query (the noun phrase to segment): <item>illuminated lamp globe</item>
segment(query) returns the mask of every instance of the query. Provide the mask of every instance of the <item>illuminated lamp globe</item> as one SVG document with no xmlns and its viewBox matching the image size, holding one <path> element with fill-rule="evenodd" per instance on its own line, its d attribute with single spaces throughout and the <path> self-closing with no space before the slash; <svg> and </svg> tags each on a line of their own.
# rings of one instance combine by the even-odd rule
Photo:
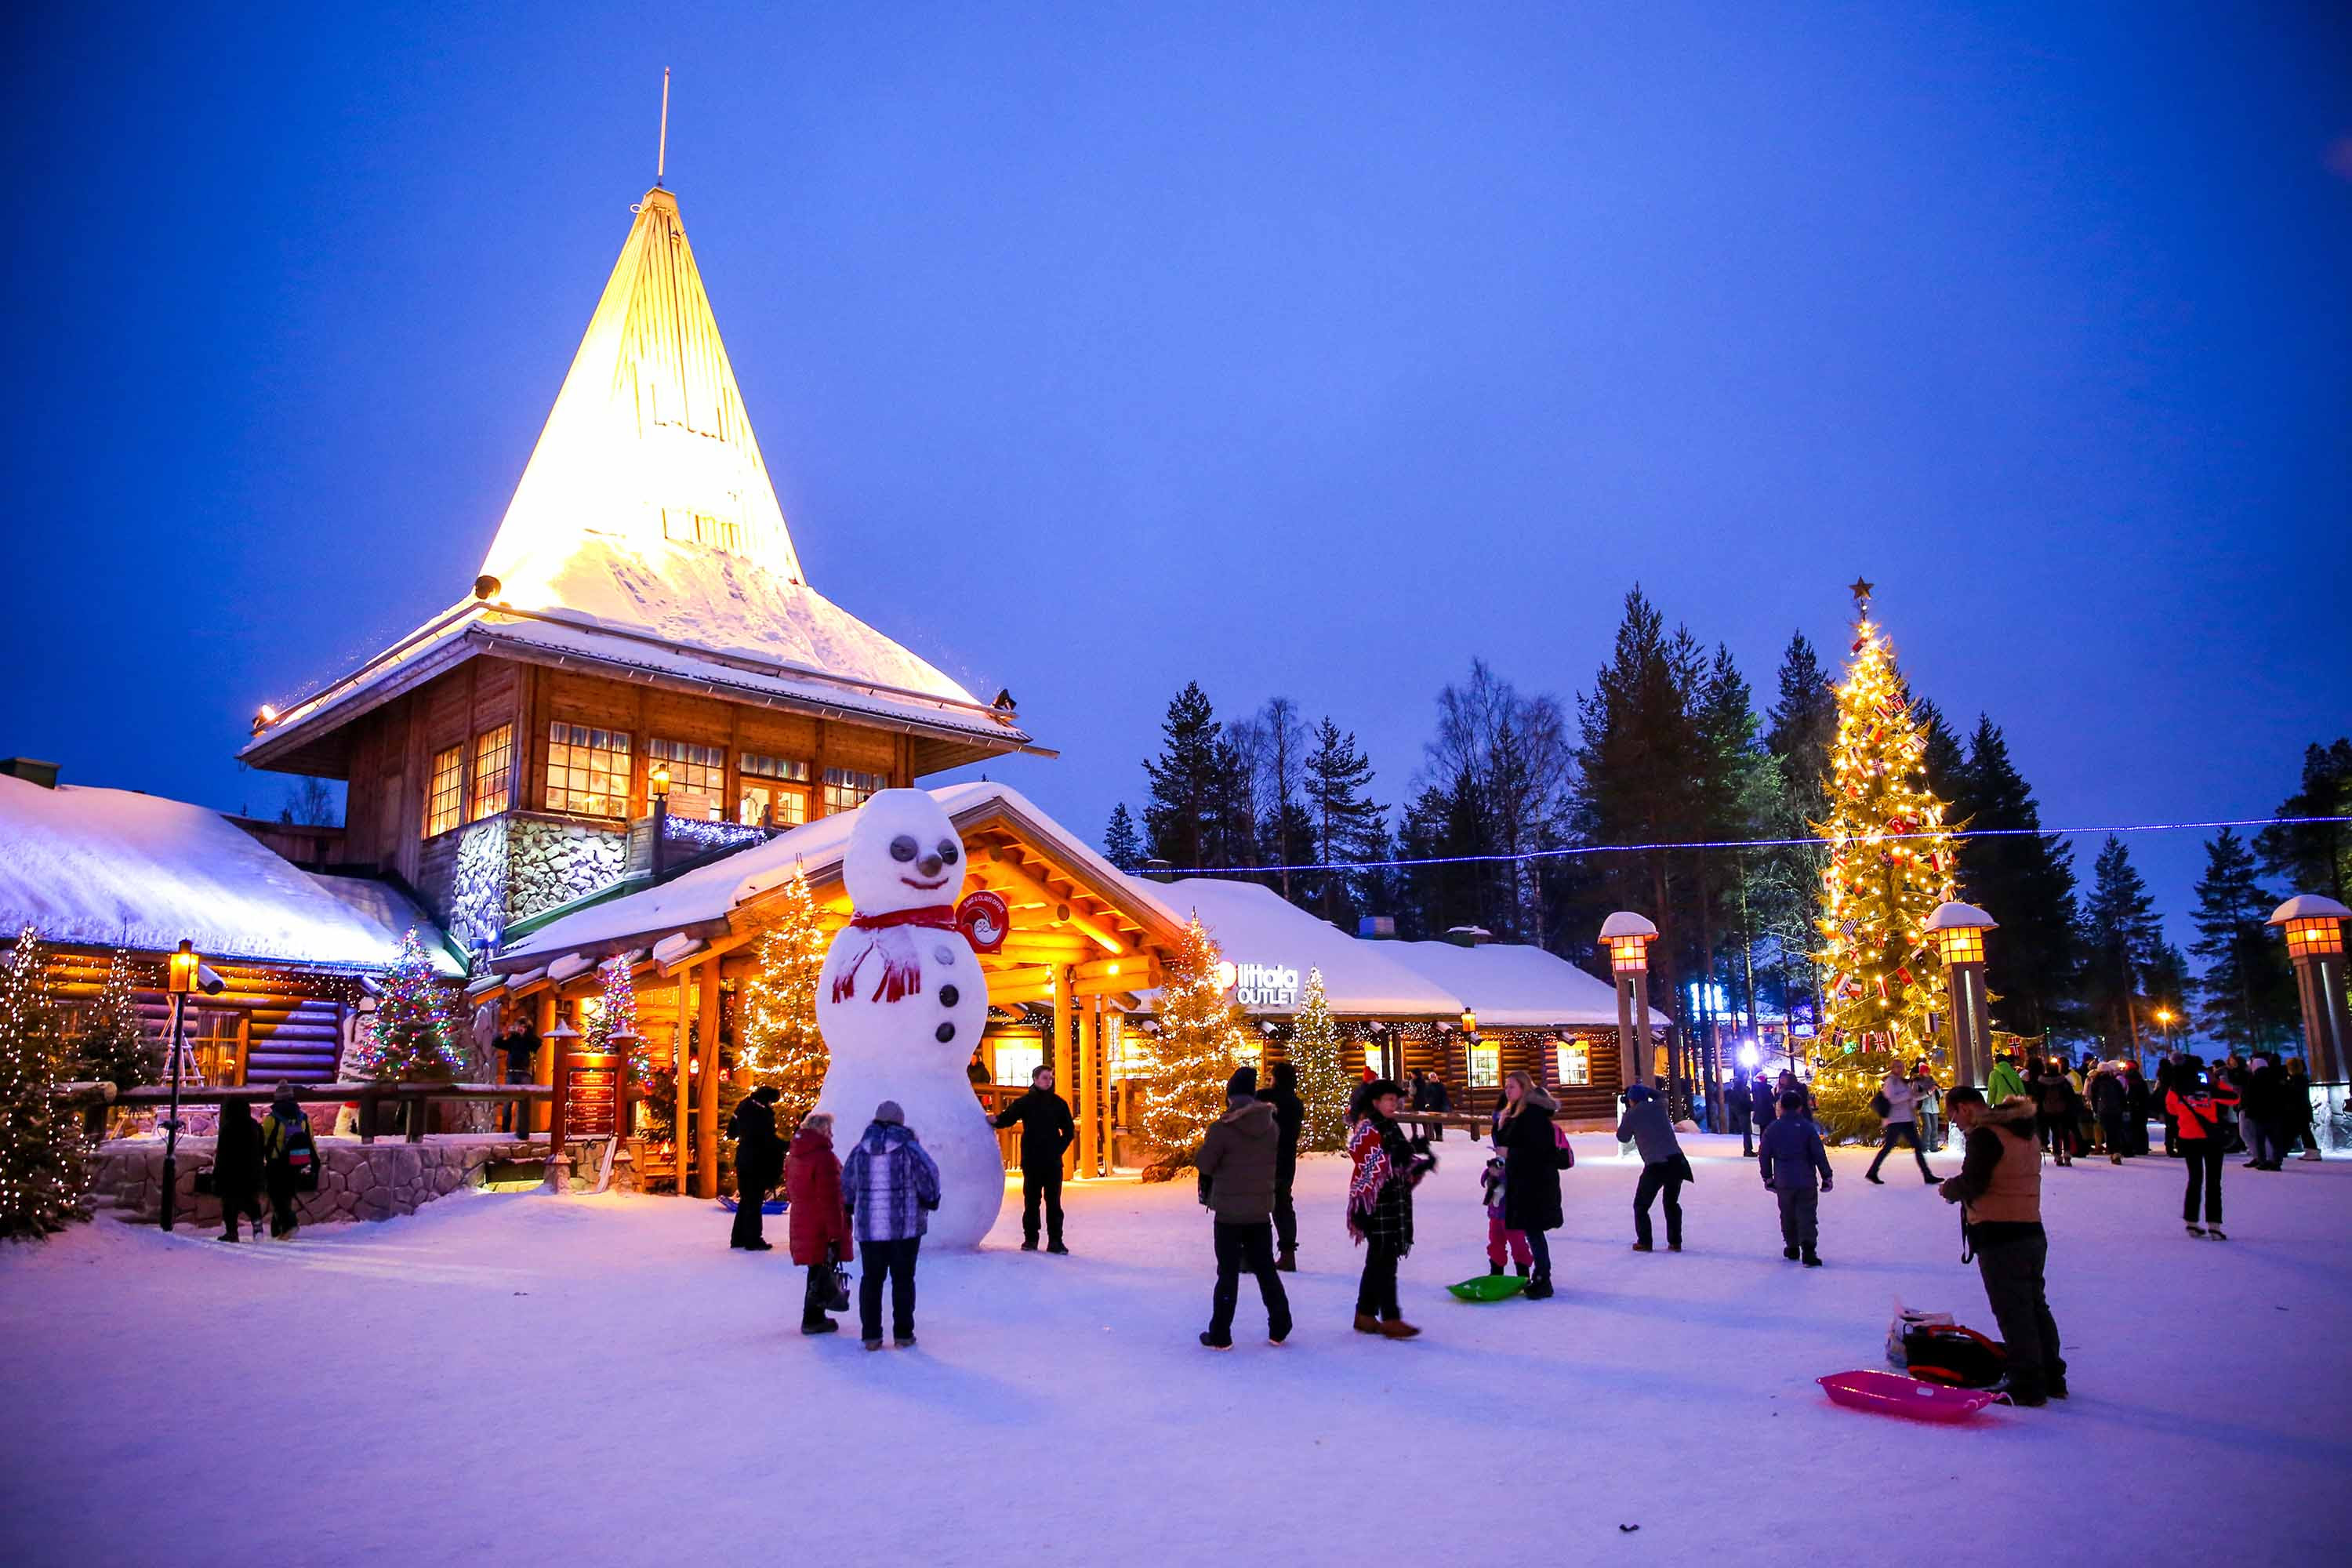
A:
<svg viewBox="0 0 2352 1568">
<path fill-rule="evenodd" d="M 1985 910 L 1964 902 L 1947 901 L 1936 907 L 1922 929 L 1936 938 L 1944 963 L 1948 966 L 1984 962 L 1983 933 L 1999 926 Z"/>
<path fill-rule="evenodd" d="M 2352 917 L 2352 909 L 2321 895 L 2299 894 L 2282 903 L 2265 923 L 2282 928 L 2290 959 L 2324 954 L 2341 954 L 2344 951 L 2343 922 Z"/>
<path fill-rule="evenodd" d="M 1660 934 L 1654 923 L 1638 913 L 1620 910 L 1607 917 L 1600 931 L 1601 941 L 1609 947 L 1612 972 L 1622 974 L 1641 973 L 1647 969 L 1646 951 L 1648 943 Z"/>
</svg>

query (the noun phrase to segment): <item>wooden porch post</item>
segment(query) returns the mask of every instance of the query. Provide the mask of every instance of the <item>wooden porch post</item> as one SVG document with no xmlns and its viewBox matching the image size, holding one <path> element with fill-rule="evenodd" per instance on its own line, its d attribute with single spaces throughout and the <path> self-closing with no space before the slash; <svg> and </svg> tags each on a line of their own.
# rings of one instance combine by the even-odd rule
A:
<svg viewBox="0 0 2352 1568">
<path fill-rule="evenodd" d="M 1044 1058 L 1055 1070 L 1058 1089 L 1076 1095 L 1076 1076 L 1071 1070 L 1071 1051 L 1073 997 L 1073 973 L 1071 965 L 1057 962 L 1052 966 L 1053 1038 Z M 1071 1174 L 1076 1163 L 1075 1147 L 1065 1153 L 1065 1178 Z"/>
<path fill-rule="evenodd" d="M 674 1155 L 677 1175 L 677 1196 L 688 1196 L 688 1138 L 693 1086 L 689 1064 L 692 1053 L 688 1047 L 688 972 L 681 971 L 674 979 L 671 1038 L 674 1075 Z"/>
<path fill-rule="evenodd" d="M 699 1165 L 696 1188 L 698 1196 L 707 1200 L 718 1197 L 718 1123 L 720 997 L 719 959 L 714 955 L 698 967 L 698 1054 L 700 1068 L 698 1099 L 699 1124 L 696 1131 L 695 1151 Z"/>
<path fill-rule="evenodd" d="M 1085 997 L 1079 1016 L 1078 1068 L 1076 1092 L 1077 1109 L 1075 1147 L 1077 1175 L 1087 1180 L 1097 1176 L 1096 1104 L 1098 1086 L 1097 1048 L 1101 1035 L 1102 997 Z"/>
<path fill-rule="evenodd" d="M 537 1012 L 539 1044 L 534 1055 L 534 1080 L 540 1085 L 551 1087 L 555 1080 L 555 1051 L 545 1037 L 555 1027 L 558 1013 L 558 1004 L 555 988 L 551 986 L 539 994 Z M 552 1097 L 531 1106 L 530 1124 L 534 1131 L 551 1131 Z"/>
</svg>

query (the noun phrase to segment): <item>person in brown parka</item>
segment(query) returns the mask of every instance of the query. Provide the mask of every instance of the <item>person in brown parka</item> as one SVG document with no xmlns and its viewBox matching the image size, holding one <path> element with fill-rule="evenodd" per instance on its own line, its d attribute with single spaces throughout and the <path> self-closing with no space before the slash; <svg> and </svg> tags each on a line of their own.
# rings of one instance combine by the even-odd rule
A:
<svg viewBox="0 0 2352 1568">
<path fill-rule="evenodd" d="M 839 1324 L 827 1314 L 834 1291 L 834 1270 L 855 1257 L 852 1227 L 843 1196 L 840 1162 L 833 1151 L 833 1117 L 814 1112 L 803 1121 L 790 1145 L 784 1166 L 790 1255 L 793 1263 L 806 1267 L 807 1278 L 801 1330 L 804 1336 L 835 1332 Z"/>
<path fill-rule="evenodd" d="M 1280 1345 L 1293 1326 L 1287 1297 L 1276 1266 L 1272 1216 L 1276 1198 L 1277 1152 L 1282 1141 L 1272 1105 L 1257 1098 L 1255 1068 L 1243 1067 L 1228 1080 L 1228 1111 L 1211 1128 L 1196 1158 L 1202 1201 L 1213 1210 L 1216 1273 L 1211 1327 L 1198 1337 L 1204 1348 L 1230 1350 L 1232 1322 L 1237 1306 L 1240 1275 L 1245 1268 L 1256 1279 L 1267 1314 L 1269 1342 Z"/>
</svg>

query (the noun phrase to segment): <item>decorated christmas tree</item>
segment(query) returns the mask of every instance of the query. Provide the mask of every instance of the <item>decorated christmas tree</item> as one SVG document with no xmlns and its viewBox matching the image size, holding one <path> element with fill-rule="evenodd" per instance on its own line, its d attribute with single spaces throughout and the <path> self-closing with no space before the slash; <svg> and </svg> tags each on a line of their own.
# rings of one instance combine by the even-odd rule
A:
<svg viewBox="0 0 2352 1568">
<path fill-rule="evenodd" d="M 1816 957 L 1827 979 L 1827 1037 L 1833 1052 L 1882 1052 L 1908 1059 L 1929 1051 L 1936 1037 L 1930 1016 L 1945 1010 L 1945 985 L 1926 921 L 1937 905 L 1954 897 L 1956 847 L 1946 827 L 1947 805 L 1929 790 L 1922 765 L 1927 744 L 1926 727 L 1915 714 L 1884 629 L 1868 617 L 1868 584 L 1855 584 L 1859 615 L 1844 681 L 1837 688 L 1838 726 L 1831 754 L 1828 819 L 1815 827 L 1830 847 L 1818 927 L 1825 945 Z"/>
<path fill-rule="evenodd" d="M 818 984 L 829 942 L 803 878 L 796 873 L 780 898 L 780 913 L 755 939 L 755 968 L 739 995 L 736 1022 L 737 1066 L 756 1085 L 772 1086 L 781 1092 L 776 1110 L 780 1131 L 789 1132 L 816 1104 L 829 1058 L 815 1018 Z"/>
<path fill-rule="evenodd" d="M 47 981 L 47 956 L 31 927 L 26 926 L 0 968 L 0 1236 L 34 1238 L 86 1217 L 79 1206 L 87 1152 L 74 1111 L 52 1097 L 63 1073 L 65 1052 Z"/>
<path fill-rule="evenodd" d="M 1226 997 L 1218 975 L 1221 953 L 1195 913 L 1188 924 L 1182 948 L 1169 968 L 1168 983 L 1162 993 L 1153 1066 L 1143 1080 L 1140 1129 L 1143 1139 L 1169 1164 L 1189 1163 L 1210 1127 L 1225 1110 L 1225 1086 L 1246 1045 L 1241 1014 Z"/>
<path fill-rule="evenodd" d="M 147 1037 L 134 1002 L 128 955 L 119 949 L 113 955 L 100 994 L 77 1044 L 79 1062 L 76 1070 L 89 1080 L 112 1083 L 121 1089 L 159 1082 L 164 1064 L 163 1049 Z"/>
<path fill-rule="evenodd" d="M 1308 969 L 1300 1009 L 1296 1018 L 1287 1055 L 1297 1074 L 1297 1089 L 1306 1108 L 1301 1140 L 1304 1148 L 1336 1152 L 1345 1146 L 1345 1110 L 1355 1083 L 1345 1058 L 1345 1045 L 1328 1005 L 1319 967 Z"/>
<path fill-rule="evenodd" d="M 448 1009 L 448 1002 L 415 928 L 406 932 L 392 966 L 376 979 L 379 990 L 376 1008 L 349 1056 L 343 1076 L 362 1075 L 378 1081 L 451 1080 L 457 1079 L 464 1061 Z"/>
<path fill-rule="evenodd" d="M 603 987 L 599 1004 L 586 1022 L 582 1046 L 583 1054 L 604 1054 L 625 1047 L 630 1079 L 642 1087 L 652 1087 L 654 1079 L 649 1049 L 637 1026 L 637 1011 L 630 964 L 625 957 L 614 957 L 599 967 L 599 977 Z"/>
</svg>

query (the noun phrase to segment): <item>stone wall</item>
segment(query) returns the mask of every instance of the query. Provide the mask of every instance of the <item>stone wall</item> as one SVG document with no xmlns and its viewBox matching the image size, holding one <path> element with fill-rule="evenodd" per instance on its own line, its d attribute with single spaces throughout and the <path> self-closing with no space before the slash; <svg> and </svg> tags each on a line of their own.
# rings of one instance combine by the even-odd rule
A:
<svg viewBox="0 0 2352 1568">
<path fill-rule="evenodd" d="M 444 920 L 448 934 L 461 951 L 471 952 L 478 940 L 496 947 L 502 940 L 507 918 L 509 875 L 510 814 L 503 814 L 467 826 L 460 834 Z"/>
<path fill-rule="evenodd" d="M 608 886 L 624 873 L 627 845 L 626 833 L 562 818 L 519 814 L 509 814 L 507 834 L 509 847 L 505 917 L 509 925 Z"/>
<path fill-rule="evenodd" d="M 352 1139 L 320 1138 L 317 1143 L 323 1162 L 319 1190 L 298 1195 L 297 1211 L 303 1224 L 384 1219 L 409 1213 L 461 1186 L 479 1186 L 487 1166 L 499 1161 L 544 1162 L 547 1141 L 438 1133 L 415 1143 L 394 1141 L 364 1145 Z M 156 1139 L 115 1140 L 100 1145 L 94 1163 L 92 1190 L 98 1208 L 121 1219 L 154 1223 L 160 1216 L 163 1142 Z M 184 1224 L 215 1226 L 221 1221 L 218 1200 L 194 1192 L 194 1175 L 213 1163 L 214 1143 L 210 1138 L 184 1137 L 178 1144 L 177 1213 Z M 577 1191 L 592 1186 L 603 1148 L 601 1141 L 570 1142 Z M 629 1168 L 616 1162 L 614 1187 L 625 1190 Z"/>
</svg>

